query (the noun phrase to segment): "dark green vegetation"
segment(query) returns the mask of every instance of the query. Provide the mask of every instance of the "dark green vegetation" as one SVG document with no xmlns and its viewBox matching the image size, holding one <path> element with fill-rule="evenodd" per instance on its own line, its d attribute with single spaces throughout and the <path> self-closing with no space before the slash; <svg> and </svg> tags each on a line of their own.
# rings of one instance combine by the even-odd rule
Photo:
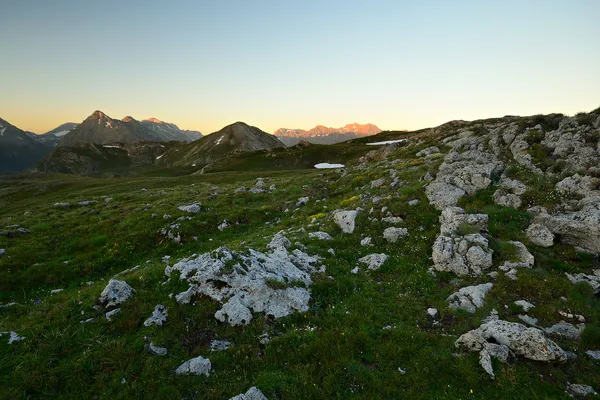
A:
<svg viewBox="0 0 600 400">
<path fill-rule="evenodd" d="M 440 272 L 436 278 L 429 273 L 431 247 L 439 231 L 438 212 L 426 201 L 422 176 L 438 169 L 442 159 L 415 158 L 416 152 L 436 142 L 423 133 L 422 143 L 398 147 L 390 158 L 399 160 L 393 167 L 380 167 L 374 162 L 345 174 L 331 170 L 298 169 L 320 162 L 342 162 L 355 166 L 358 157 L 374 149 L 362 139 L 325 148 L 315 145 L 241 154 L 216 164 L 212 173 L 176 176 L 185 170 L 142 170 L 137 176 L 102 178 L 58 175 L 27 175 L 0 179 L 0 228 L 18 223 L 32 232 L 12 237 L 0 236 L 0 247 L 7 251 L 0 259 L 0 303 L 17 302 L 15 306 L 0 309 L 0 331 L 15 331 L 26 339 L 10 345 L 0 337 L 0 398 L 95 398 L 226 399 L 257 385 L 269 399 L 370 399 L 374 398 L 439 399 L 534 399 L 565 398 L 564 385 L 577 380 L 600 388 L 598 369 L 583 352 L 598 348 L 600 340 L 600 303 L 586 285 L 571 285 L 563 272 L 580 272 L 599 267 L 597 257 L 578 253 L 571 247 L 559 243 L 551 248 L 539 248 L 528 242 L 523 232 L 531 219 L 525 207 L 559 201 L 531 193 L 520 210 L 494 205 L 491 199 L 494 187 L 463 199 L 460 205 L 470 212 L 487 212 L 495 266 L 515 256 L 507 240 L 522 240 L 536 257 L 536 268 L 519 271 L 518 282 L 499 277 L 482 308 L 473 315 L 449 310 L 445 299 L 459 288 L 481 281 Z M 169 263 L 225 245 L 235 250 L 250 247 L 261 251 L 277 231 L 290 228 L 289 240 L 307 245 L 307 253 L 321 255 L 328 272 L 314 275 L 309 311 L 274 320 L 258 313 L 247 327 L 232 327 L 213 318 L 220 305 L 200 296 L 188 305 L 180 305 L 168 295 L 186 290 L 187 284 L 174 279 L 165 285 L 163 256 L 172 256 Z M 478 354 L 454 355 L 456 337 L 478 326 L 494 307 L 507 319 L 518 322 L 514 301 L 526 298 L 537 305 L 528 313 L 546 327 L 559 321 L 558 309 L 585 315 L 587 327 L 580 342 L 558 341 L 563 348 L 573 351 L 579 358 L 564 364 L 548 365 L 522 360 L 504 366 L 495 362 L 496 380 L 491 380 L 478 364 Z M 137 264 L 142 268 L 119 276 L 137 291 L 110 323 L 96 300 L 110 277 Z M 403 218 L 410 235 L 391 245 L 382 238 L 381 206 L 387 206 L 392 214 Z M 200 355 L 210 359 L 213 367 L 210 377 L 177 377 L 172 371 L 185 361 Z M 344 234 L 332 223 L 329 212 L 338 208 L 352 209 L 362 207 L 354 234 Z M 377 272 L 361 268 L 357 275 L 350 273 L 360 257 L 373 252 L 389 254 L 390 258 Z M 146 327 L 142 324 L 159 302 L 170 310 L 166 325 Z M 181 221 L 181 245 L 157 233 L 182 215 L 193 219 Z M 252 187 L 259 176 L 278 188 L 272 193 L 234 193 L 239 186 Z M 404 183 L 398 187 L 370 189 L 371 181 L 389 177 L 392 168 Z M 230 339 L 234 346 L 223 352 L 209 352 L 211 339 Z M 166 357 L 151 356 L 145 348 L 149 340 L 170 350 Z M 333 234 L 333 241 L 309 240 L 308 233 L 319 229 Z M 533 189 L 545 187 L 518 169 L 511 171 Z M 367 141 L 391 140 L 409 135 L 403 132 L 385 132 Z M 203 206 L 198 215 L 181 212 L 176 207 L 196 202 Z M 371 200 L 360 199 L 365 193 L 383 198 L 370 215 Z M 435 324 L 425 311 L 434 306 L 441 314 Z M 310 196 L 308 204 L 296 210 L 295 203 L 300 196 Z M 373 247 L 362 247 L 359 242 L 366 236 L 373 237 Z M 232 227 L 219 231 L 217 225 L 227 218 Z M 272 340 L 263 345 L 258 338 L 266 332 Z M 70 202 L 71 207 L 54 207 L 55 202 Z M 99 201 L 82 207 L 76 203 L 83 200 Z M 415 207 L 406 205 L 413 198 L 421 201 Z M 48 292 L 59 287 L 65 291 L 52 295 Z"/>
</svg>

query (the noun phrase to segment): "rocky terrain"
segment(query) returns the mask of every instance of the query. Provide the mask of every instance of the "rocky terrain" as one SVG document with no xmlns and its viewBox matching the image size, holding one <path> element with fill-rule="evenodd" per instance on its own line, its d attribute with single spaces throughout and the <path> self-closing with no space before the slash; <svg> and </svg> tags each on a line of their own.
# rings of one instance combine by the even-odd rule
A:
<svg viewBox="0 0 600 400">
<path fill-rule="evenodd" d="M 0 185 L 0 397 L 133 397 L 237 399 L 320 398 L 502 399 L 593 398 L 600 386 L 600 109 L 570 117 L 559 114 L 453 122 L 415 132 L 389 132 L 330 147 L 346 154 L 344 167 L 320 170 L 312 168 L 253 171 L 249 166 L 255 159 L 268 160 L 278 151 L 313 152 L 318 144 L 280 150 L 280 142 L 262 142 L 265 133 L 239 122 L 192 144 L 201 146 L 178 157 L 186 163 L 206 162 L 201 153 L 231 143 L 243 143 L 247 151 L 241 159 L 226 148 L 221 157 L 237 159 L 236 170 L 173 177 L 95 178 L 64 176 L 4 177 Z M 178 143 L 164 157 L 183 151 Z"/>
<path fill-rule="evenodd" d="M 357 138 L 374 135 L 380 133 L 381 129 L 372 124 L 362 124 L 353 123 L 340 128 L 336 128 L 326 127 L 322 125 L 318 125 L 310 130 L 296 129 L 281 128 L 275 131 L 274 135 L 287 146 L 292 146 L 304 141 L 315 144 L 333 144 Z"/>
</svg>

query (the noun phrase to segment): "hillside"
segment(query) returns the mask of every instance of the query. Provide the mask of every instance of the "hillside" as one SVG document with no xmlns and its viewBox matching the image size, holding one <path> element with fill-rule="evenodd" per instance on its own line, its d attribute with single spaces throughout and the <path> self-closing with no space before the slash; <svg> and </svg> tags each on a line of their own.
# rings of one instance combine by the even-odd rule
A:
<svg viewBox="0 0 600 400">
<path fill-rule="evenodd" d="M 93 398 L 230 399 L 240 394 L 261 392 L 268 399 L 569 399 L 600 383 L 600 109 L 570 117 L 559 114 L 449 122 L 434 128 L 410 132 L 387 132 L 330 146 L 307 144 L 284 149 L 278 142 L 262 143 L 263 133 L 240 122 L 190 144 L 173 143 L 163 158 L 197 145 L 206 146 L 185 158 L 185 163 L 197 161 L 203 152 L 226 148 L 204 173 L 173 177 L 119 177 L 101 178 L 45 174 L 0 176 L 0 398 L 42 397 Z M 295 168 L 302 163 L 320 161 L 319 154 L 332 149 L 330 162 L 343 162 L 346 167 L 321 170 Z M 267 150 L 239 144 L 248 137 L 256 137 Z M 232 144 L 255 151 L 235 152 Z M 392 140 L 404 141 L 386 145 L 372 144 Z"/>
<path fill-rule="evenodd" d="M 192 143 L 179 146 L 170 150 L 165 156 L 163 162 L 166 164 L 178 166 L 204 166 L 219 159 L 241 153 L 262 150 L 271 150 L 285 146 L 275 137 L 255 127 L 246 124 L 242 122 L 237 122 L 223 128 Z"/>
<path fill-rule="evenodd" d="M 332 128 L 319 125 L 309 130 L 281 128 L 275 131 L 274 136 L 278 137 L 286 146 L 292 146 L 297 144 L 301 141 L 304 141 L 315 144 L 333 144 L 357 138 L 374 135 L 382 131 L 378 127 L 372 124 L 362 124 L 353 123 L 340 128 Z"/>
<path fill-rule="evenodd" d="M 26 169 L 50 152 L 54 146 L 54 142 L 47 142 L 38 138 L 35 134 L 21 130 L 3 119 L 0 119 L 0 173 L 21 171 Z"/>
<path fill-rule="evenodd" d="M 179 141 L 188 142 L 202 136 L 199 132 L 191 131 L 182 131 L 176 125 L 153 119 L 143 121 L 139 121 L 129 116 L 119 120 L 113 119 L 100 111 L 96 111 L 80 124 L 63 136 L 59 144 L 61 146 L 73 146 L 84 143 L 106 144 L 117 143 L 133 143 L 147 141 L 165 142 L 172 141 Z"/>
</svg>

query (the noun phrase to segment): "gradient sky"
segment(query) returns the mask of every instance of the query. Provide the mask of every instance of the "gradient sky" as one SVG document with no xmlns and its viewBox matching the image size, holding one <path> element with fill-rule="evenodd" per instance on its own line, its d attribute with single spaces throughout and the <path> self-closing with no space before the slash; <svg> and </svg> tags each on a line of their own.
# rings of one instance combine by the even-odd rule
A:
<svg viewBox="0 0 600 400">
<path fill-rule="evenodd" d="M 409 1 L 257 0 L 172 1 L 4 0 L 0 4 L 0 116 L 18 127 L 41 134 L 66 121 L 80 122 L 98 108 L 115 119 L 130 115 L 140 120 L 153 116 L 207 134 L 239 119 L 269 132 L 281 127 L 308 129 L 318 124 L 337 127 L 353 122 L 377 124 L 381 129 L 413 129 L 437 125 L 450 120 L 557 112 L 572 114 L 600 107 L 600 0 Z"/>
</svg>

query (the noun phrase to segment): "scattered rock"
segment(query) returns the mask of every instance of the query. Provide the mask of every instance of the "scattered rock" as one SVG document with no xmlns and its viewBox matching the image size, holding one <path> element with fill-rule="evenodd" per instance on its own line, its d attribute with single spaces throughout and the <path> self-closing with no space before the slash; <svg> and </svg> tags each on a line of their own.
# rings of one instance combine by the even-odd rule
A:
<svg viewBox="0 0 600 400">
<path fill-rule="evenodd" d="M 220 351 L 224 351 L 230 348 L 231 346 L 231 342 L 227 340 L 212 340 L 209 346 L 211 352 Z"/>
<path fill-rule="evenodd" d="M 543 247 L 551 247 L 554 243 L 554 235 L 549 229 L 542 225 L 533 223 L 529 226 L 526 231 L 527 236 L 530 241 L 534 244 Z"/>
<path fill-rule="evenodd" d="M 144 326 L 156 325 L 161 326 L 167 321 L 168 312 L 167 308 L 162 305 L 158 304 L 155 308 L 151 316 L 144 322 Z"/>
<path fill-rule="evenodd" d="M 301 197 L 297 200 L 296 205 L 296 207 L 299 207 L 307 204 L 309 200 L 309 197 Z"/>
<path fill-rule="evenodd" d="M 463 287 L 457 292 L 448 297 L 446 300 L 449 304 L 449 308 L 455 310 L 462 309 L 468 312 L 473 313 L 479 308 L 483 306 L 486 294 L 492 289 L 493 285 L 492 283 L 487 283 L 474 286 Z"/>
<path fill-rule="evenodd" d="M 1 256 L 6 254 L 6 250 L 4 249 L 0 249 L 0 256 Z"/>
<path fill-rule="evenodd" d="M 119 308 L 117 308 L 115 309 L 105 313 L 105 317 L 108 321 L 112 321 L 112 317 L 116 314 L 120 312 L 122 310 Z"/>
<path fill-rule="evenodd" d="M 580 337 L 585 325 L 581 324 L 577 327 L 571 324 L 564 321 L 560 321 L 560 322 L 548 328 L 543 329 L 546 333 L 562 337 L 573 340 L 578 340 Z"/>
<path fill-rule="evenodd" d="M 535 318 L 531 317 L 527 315 L 519 314 L 518 317 L 519 319 L 529 325 L 533 326 L 537 326 L 538 322 L 539 321 Z"/>
<path fill-rule="evenodd" d="M 573 274 L 565 273 L 568 279 L 573 283 L 579 283 L 584 282 L 591 286 L 595 294 L 600 293 L 600 268 L 593 271 L 593 275 L 581 273 L 577 274 Z"/>
<path fill-rule="evenodd" d="M 276 234 L 275 234 L 271 241 L 267 246 L 269 249 L 274 250 L 278 248 L 282 248 L 289 249 L 291 245 L 291 244 L 290 240 L 286 237 L 285 236 L 283 231 L 280 231 Z"/>
<path fill-rule="evenodd" d="M 309 233 L 309 238 L 315 238 L 321 240 L 333 240 L 333 237 L 327 233 L 325 232 L 320 231 L 316 232 L 313 232 Z"/>
<path fill-rule="evenodd" d="M 174 371 L 178 375 L 204 375 L 208 377 L 210 375 L 211 365 L 211 361 L 200 356 L 189 360 L 185 362 Z"/>
<path fill-rule="evenodd" d="M 389 217 L 385 217 L 381 219 L 381 221 L 386 223 L 393 224 L 398 224 L 404 222 L 402 218 L 401 217 L 397 217 L 391 216 Z"/>
<path fill-rule="evenodd" d="M 52 295 L 57 294 L 65 290 L 61 288 L 59 289 L 55 289 L 50 291 L 51 296 Z"/>
<path fill-rule="evenodd" d="M 351 273 L 356 275 L 356 273 L 357 275 L 359 271 L 359 267 L 358 266 L 354 268 L 350 271 Z"/>
<path fill-rule="evenodd" d="M 586 353 L 588 355 L 595 360 L 600 360 L 600 350 L 587 350 Z"/>
<path fill-rule="evenodd" d="M 201 211 L 201 208 L 199 204 L 194 203 L 194 204 L 187 205 L 181 206 L 178 207 L 179 210 L 190 213 L 197 213 Z"/>
<path fill-rule="evenodd" d="M 421 202 L 417 199 L 413 199 L 413 200 L 408 201 L 408 205 L 410 206 L 414 206 L 420 203 Z"/>
<path fill-rule="evenodd" d="M 408 235 L 408 230 L 405 228 L 389 227 L 384 230 L 383 235 L 384 239 L 391 243 L 396 243 L 400 238 Z"/>
<path fill-rule="evenodd" d="M 333 218 L 335 223 L 341 228 L 342 232 L 347 233 L 353 233 L 355 228 L 355 220 L 357 216 L 358 212 L 355 210 L 335 210 L 333 213 Z"/>
<path fill-rule="evenodd" d="M 70 203 L 66 202 L 58 202 L 53 205 L 56 207 L 62 208 L 66 208 L 70 207 Z"/>
<path fill-rule="evenodd" d="M 241 394 L 233 397 L 228 400 L 268 400 L 267 398 L 259 389 L 255 387 L 251 387 L 245 394 Z"/>
<path fill-rule="evenodd" d="M 464 334 L 456 341 L 455 345 L 459 348 L 471 351 L 481 351 L 486 343 L 492 341 L 498 344 L 505 345 L 516 354 L 532 360 L 548 362 L 561 361 L 565 361 L 566 357 L 565 352 L 553 341 L 545 337 L 542 331 L 533 327 L 528 328 L 521 324 L 497 319 L 493 319 L 484 323 L 478 328 Z"/>
<path fill-rule="evenodd" d="M 531 268 L 535 265 L 535 260 L 534 256 L 530 253 L 523 243 L 516 241 L 509 241 L 507 242 L 515 247 L 515 261 L 506 261 L 499 269 L 503 271 L 508 271 L 512 269 L 519 268 Z"/>
<path fill-rule="evenodd" d="M 0 337 L 4 336 L 5 335 L 9 335 L 8 342 L 9 345 L 14 343 L 26 339 L 15 332 L 13 331 L 9 331 L 11 332 L 0 332 Z"/>
<path fill-rule="evenodd" d="M 105 307 L 110 307 L 115 306 L 121 304 L 127 300 L 132 297 L 134 290 L 124 281 L 111 279 L 107 285 L 102 292 L 99 298 L 100 303 Z"/>
<path fill-rule="evenodd" d="M 598 395 L 598 394 L 591 386 L 582 384 L 575 384 L 567 383 L 567 387 L 566 389 L 567 393 L 573 396 L 583 397 L 587 396 Z"/>
<path fill-rule="evenodd" d="M 371 182 L 371 189 L 382 187 L 386 184 L 386 180 L 385 178 L 381 178 Z"/>
<path fill-rule="evenodd" d="M 224 220 L 221 224 L 217 226 L 218 230 L 221 231 L 231 226 L 227 220 Z"/>
<path fill-rule="evenodd" d="M 366 246 L 370 245 L 372 240 L 371 237 L 366 237 L 362 239 L 360 243 L 361 246 Z"/>
<path fill-rule="evenodd" d="M 424 149 L 416 153 L 416 157 L 427 157 L 429 156 L 440 152 L 439 148 L 435 146 L 433 146 Z"/>
<path fill-rule="evenodd" d="M 159 356 L 165 356 L 168 352 L 168 350 L 166 348 L 158 346 L 151 342 L 149 345 L 148 349 L 151 354 Z"/>
<path fill-rule="evenodd" d="M 429 315 L 433 318 L 437 317 L 438 311 L 436 308 L 428 308 L 427 311 L 428 315 Z"/>
<path fill-rule="evenodd" d="M 524 300 L 518 300 L 513 303 L 519 306 L 526 312 L 530 309 L 535 307 L 535 305 Z"/>
<path fill-rule="evenodd" d="M 369 270 L 375 270 L 379 269 L 388 258 L 387 254 L 379 253 L 373 253 L 358 259 L 358 262 L 365 264 Z"/>
</svg>

